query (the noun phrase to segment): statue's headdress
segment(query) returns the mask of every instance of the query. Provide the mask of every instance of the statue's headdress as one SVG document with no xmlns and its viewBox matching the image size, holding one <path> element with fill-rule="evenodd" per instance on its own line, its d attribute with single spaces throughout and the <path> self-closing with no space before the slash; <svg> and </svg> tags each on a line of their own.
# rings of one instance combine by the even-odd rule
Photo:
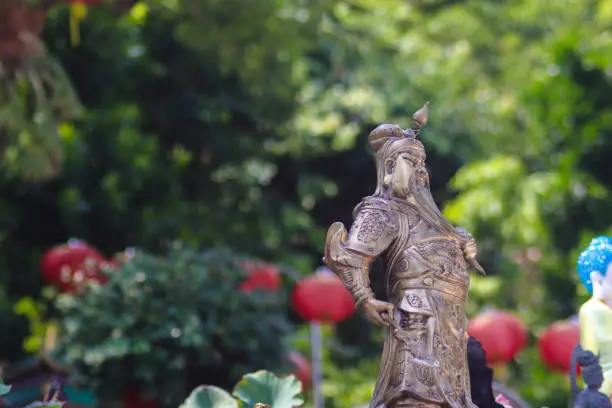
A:
<svg viewBox="0 0 612 408">
<path fill-rule="evenodd" d="M 426 125 L 428 118 L 428 102 L 412 116 L 413 124 L 412 128 L 403 130 L 399 125 L 385 124 L 379 126 L 370 132 L 368 139 L 369 146 L 375 153 L 379 153 L 384 146 L 387 153 L 396 153 L 400 151 L 406 151 L 410 153 L 416 158 L 423 160 L 425 159 L 425 151 L 423 145 L 418 139 L 421 128 Z"/>
<path fill-rule="evenodd" d="M 583 284 L 589 293 L 593 295 L 593 284 L 591 280 L 591 273 L 596 271 L 605 276 L 608 265 L 612 262 L 612 238 L 605 236 L 600 236 L 593 239 L 585 250 L 582 251 L 578 258 L 577 267 L 580 278 Z"/>
<path fill-rule="evenodd" d="M 473 237 L 463 229 L 454 227 L 443 215 L 432 197 L 429 187 L 429 177 L 424 163 L 426 156 L 424 146 L 418 138 L 422 127 L 428 123 L 428 101 L 424 106 L 415 112 L 412 117 L 413 124 L 410 129 L 402 129 L 399 125 L 383 124 L 371 131 L 368 137 L 368 142 L 370 147 L 376 155 L 378 182 L 374 196 L 379 196 L 383 194 L 388 185 L 385 181 L 386 177 L 393 174 L 397 156 L 403 153 L 408 153 L 409 161 L 413 162 L 415 171 L 415 182 L 409 192 L 411 204 L 417 208 L 420 214 L 428 223 L 441 232 L 457 238 L 461 244 L 466 262 L 480 273 L 485 274 L 484 270 L 476 260 L 477 248 Z M 355 213 L 361 208 L 361 204 L 355 208 Z"/>
</svg>

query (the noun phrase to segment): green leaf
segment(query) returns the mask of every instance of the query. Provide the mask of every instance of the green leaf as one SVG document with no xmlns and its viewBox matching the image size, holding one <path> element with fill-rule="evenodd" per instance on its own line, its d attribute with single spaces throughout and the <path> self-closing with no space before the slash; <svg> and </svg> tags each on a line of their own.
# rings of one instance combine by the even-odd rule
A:
<svg viewBox="0 0 612 408">
<path fill-rule="evenodd" d="M 227 392 L 220 388 L 212 386 L 199 386 L 193 390 L 191 394 L 179 408 L 238 408 L 238 402 Z"/>
<path fill-rule="evenodd" d="M 10 385 L 6 385 L 3 380 L 0 379 L 0 395 L 4 395 L 9 393 L 11 389 L 11 387 Z"/>
<path fill-rule="evenodd" d="M 249 408 L 251 408 L 257 403 L 267 404 L 274 408 L 280 408 L 300 406 L 305 402 L 301 397 L 301 384 L 297 378 L 292 375 L 282 378 L 278 378 L 274 374 L 264 370 L 245 375 L 235 388 L 233 394 Z"/>
<path fill-rule="evenodd" d="M 26 406 L 25 408 L 62 408 L 64 405 L 64 403 L 55 401 L 56 402 L 34 402 Z"/>
</svg>

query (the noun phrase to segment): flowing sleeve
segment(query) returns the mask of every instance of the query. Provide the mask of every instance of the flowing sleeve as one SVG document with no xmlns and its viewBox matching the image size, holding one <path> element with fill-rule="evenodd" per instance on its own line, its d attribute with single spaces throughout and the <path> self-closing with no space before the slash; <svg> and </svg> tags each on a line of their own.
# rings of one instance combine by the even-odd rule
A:
<svg viewBox="0 0 612 408">
<path fill-rule="evenodd" d="M 327 234 L 324 259 L 329 268 L 339 276 L 347 289 L 353 296 L 357 306 L 365 300 L 374 296 L 370 286 L 369 272 L 372 261 L 386 250 L 396 238 L 397 232 L 397 215 L 393 211 L 367 207 L 360 209 L 348 233 L 342 223 L 335 223 L 330 226 Z"/>
</svg>

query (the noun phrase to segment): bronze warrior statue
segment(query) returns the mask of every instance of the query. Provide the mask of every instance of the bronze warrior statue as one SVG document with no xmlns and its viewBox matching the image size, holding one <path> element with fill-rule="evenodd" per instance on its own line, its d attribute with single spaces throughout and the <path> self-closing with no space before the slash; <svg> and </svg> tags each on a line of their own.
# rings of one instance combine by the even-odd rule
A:
<svg viewBox="0 0 612 408">
<path fill-rule="evenodd" d="M 427 123 L 427 104 L 413 115 L 413 128 L 404 130 L 396 125 L 384 124 L 372 130 L 367 141 L 375 154 L 377 173 L 377 187 L 373 195 L 364 199 L 354 210 L 354 222 L 348 234 L 342 223 L 334 223 L 329 229 L 326 240 L 324 261 L 342 280 L 367 318 L 376 324 L 388 327 L 379 376 L 370 408 L 430 407 L 477 408 L 471 401 L 467 354 L 467 319 L 464 311 L 470 282 L 468 271 L 471 267 L 484 273 L 476 259 L 477 251 L 475 242 L 469 233 L 450 224 L 441 213 L 431 195 L 423 145 L 418 139 L 420 128 Z M 369 266 L 376 257 L 382 259 L 386 272 L 386 288 L 389 302 L 377 301 L 370 287 Z"/>
</svg>

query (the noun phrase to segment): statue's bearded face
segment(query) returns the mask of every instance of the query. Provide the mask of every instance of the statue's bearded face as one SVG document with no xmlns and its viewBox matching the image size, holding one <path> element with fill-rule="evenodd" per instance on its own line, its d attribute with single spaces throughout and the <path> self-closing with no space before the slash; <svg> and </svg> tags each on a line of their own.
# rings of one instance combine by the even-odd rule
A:
<svg viewBox="0 0 612 408">
<path fill-rule="evenodd" d="M 415 162 L 413 157 L 408 153 L 400 153 L 393 159 L 386 160 L 385 169 L 385 185 L 391 187 L 393 195 L 402 198 L 406 198 L 409 193 L 412 180 L 416 174 Z"/>
</svg>

